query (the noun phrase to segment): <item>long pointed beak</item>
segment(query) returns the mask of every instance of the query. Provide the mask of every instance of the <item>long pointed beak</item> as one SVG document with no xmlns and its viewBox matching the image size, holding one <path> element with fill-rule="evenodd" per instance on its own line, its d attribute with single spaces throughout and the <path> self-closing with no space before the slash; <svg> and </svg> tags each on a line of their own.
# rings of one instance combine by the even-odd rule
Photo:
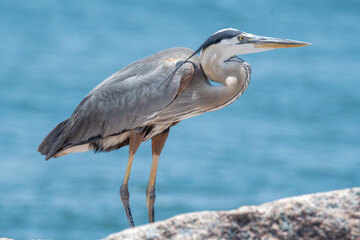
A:
<svg viewBox="0 0 360 240">
<path fill-rule="evenodd" d="M 271 37 L 255 36 L 254 38 L 250 38 L 249 41 L 249 42 L 254 44 L 254 48 L 264 48 L 264 49 L 268 48 L 272 49 L 279 48 L 289 48 L 307 46 L 312 44 L 310 43 L 304 42 L 286 39 L 273 38 Z"/>
</svg>

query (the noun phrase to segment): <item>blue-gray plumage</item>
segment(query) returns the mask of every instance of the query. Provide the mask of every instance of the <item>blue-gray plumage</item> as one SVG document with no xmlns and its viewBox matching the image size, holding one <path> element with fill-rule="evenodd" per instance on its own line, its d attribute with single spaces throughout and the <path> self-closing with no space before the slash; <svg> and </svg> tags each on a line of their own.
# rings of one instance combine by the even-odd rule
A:
<svg viewBox="0 0 360 240">
<path fill-rule="evenodd" d="M 154 221 L 155 182 L 158 159 L 171 127 L 180 121 L 203 113 L 220 109 L 235 101 L 246 89 L 250 80 L 251 69 L 249 64 L 236 56 L 237 55 L 271 50 L 277 48 L 297 47 L 310 45 L 307 43 L 290 40 L 256 36 L 234 29 L 225 29 L 212 34 L 195 52 L 185 48 L 174 48 L 163 51 L 137 61 L 125 67 L 112 75 L 97 86 L 85 97 L 70 117 L 55 127 L 41 143 L 37 151 L 46 156 L 46 160 L 73 152 L 83 152 L 91 150 L 100 151 L 109 151 L 129 145 L 129 159 L 123 183 L 120 189 L 120 194 L 130 226 L 134 226 L 131 214 L 129 202 L 128 182 L 134 155 L 141 142 L 152 139 L 153 159 L 147 191 L 147 202 L 149 218 L 149 223 Z M 221 83 L 217 86 L 212 85 L 209 80 Z M 201 52 L 200 57 L 196 54 Z"/>
<path fill-rule="evenodd" d="M 46 158 L 56 157 L 62 154 L 64 150 L 76 146 L 87 144 L 88 148 L 92 148 L 103 151 L 111 150 L 118 145 L 123 143 L 111 141 L 111 139 L 120 134 L 126 135 L 127 131 L 139 128 L 148 128 L 156 115 L 154 114 L 164 109 L 172 102 L 179 93 L 181 78 L 194 72 L 194 67 L 190 62 L 181 66 L 171 79 L 170 77 L 167 83 L 160 86 L 160 83 L 170 75 L 175 68 L 178 60 L 187 58 L 192 52 L 191 50 L 182 48 L 175 48 L 160 52 L 135 62 L 117 72 L 101 83 L 90 92 L 75 110 L 71 117 L 63 122 L 55 133 L 61 131 L 61 135 L 56 137 L 54 143 L 44 145 L 45 149 Z M 147 134 L 145 138 L 150 139 L 154 134 Z M 189 75 L 188 80 L 192 79 Z M 49 138 L 53 134 L 49 134 Z M 44 142 L 48 142 L 46 138 Z"/>
</svg>

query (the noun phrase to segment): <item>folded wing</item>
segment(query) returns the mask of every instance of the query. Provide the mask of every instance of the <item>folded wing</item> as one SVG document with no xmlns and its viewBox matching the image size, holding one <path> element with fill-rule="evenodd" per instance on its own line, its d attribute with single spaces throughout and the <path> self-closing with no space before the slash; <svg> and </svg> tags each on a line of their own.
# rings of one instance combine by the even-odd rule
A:
<svg viewBox="0 0 360 240">
<path fill-rule="evenodd" d="M 49 159 L 59 152 L 67 148 L 98 140 L 109 136 L 113 136 L 129 130 L 145 126 L 150 123 L 155 113 L 165 109 L 186 87 L 190 82 L 193 76 L 194 71 L 194 67 L 192 63 L 188 62 L 184 64 L 174 72 L 174 70 L 194 51 L 184 48 L 176 48 L 166 50 L 142 59 L 127 66 L 105 80 L 96 87 L 83 99 L 70 118 L 61 123 L 51 131 L 41 144 L 38 150 Z"/>
</svg>

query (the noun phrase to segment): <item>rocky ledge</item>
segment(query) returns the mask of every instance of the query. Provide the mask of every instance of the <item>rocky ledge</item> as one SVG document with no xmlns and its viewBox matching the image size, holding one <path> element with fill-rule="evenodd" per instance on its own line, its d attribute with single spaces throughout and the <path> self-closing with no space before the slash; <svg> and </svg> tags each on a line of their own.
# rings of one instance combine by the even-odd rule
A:
<svg viewBox="0 0 360 240">
<path fill-rule="evenodd" d="M 227 211 L 211 211 L 190 213 L 177 216 L 164 221 L 160 221 L 155 223 L 124 230 L 124 231 L 110 235 L 104 240 L 137 239 L 343 239 L 360 239 L 360 188 L 347 189 L 323 193 L 318 193 L 283 199 L 267 203 L 257 206 L 244 206 L 235 210 Z"/>
</svg>

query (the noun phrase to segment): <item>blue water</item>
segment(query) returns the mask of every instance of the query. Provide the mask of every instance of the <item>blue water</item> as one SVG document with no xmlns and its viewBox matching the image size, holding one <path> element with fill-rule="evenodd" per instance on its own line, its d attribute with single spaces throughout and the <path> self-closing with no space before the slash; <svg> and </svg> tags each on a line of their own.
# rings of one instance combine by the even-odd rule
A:
<svg viewBox="0 0 360 240">
<path fill-rule="evenodd" d="M 225 1 L 83 1 L 69 1 L 43 0 L 22 1 L 2 0 L 0 6 L 0 236 L 21 239 L 99 239 L 128 226 L 118 193 L 127 162 L 127 147 L 110 153 L 92 154 L 73 154 L 46 162 L 36 150 L 43 137 L 58 123 L 68 117 L 86 94 L 98 83 L 117 70 L 138 59 L 170 47 L 181 46 L 195 49 L 213 32 L 226 27 L 233 27 L 255 34 L 313 42 L 312 46 L 300 48 L 275 50 L 241 57 L 252 64 L 252 78 L 249 88 L 239 100 L 222 110 L 202 115 L 182 122 L 172 129 L 159 163 L 157 183 L 156 219 L 160 220 L 191 211 L 234 209 L 242 205 L 256 204 L 295 195 L 360 186 L 360 33 L 360 2 L 356 0 L 298 1 L 263 0 Z M 143 143 L 136 155 L 129 186 L 134 219 L 137 225 L 147 223 L 145 192 L 151 161 L 150 142 Z"/>
</svg>

